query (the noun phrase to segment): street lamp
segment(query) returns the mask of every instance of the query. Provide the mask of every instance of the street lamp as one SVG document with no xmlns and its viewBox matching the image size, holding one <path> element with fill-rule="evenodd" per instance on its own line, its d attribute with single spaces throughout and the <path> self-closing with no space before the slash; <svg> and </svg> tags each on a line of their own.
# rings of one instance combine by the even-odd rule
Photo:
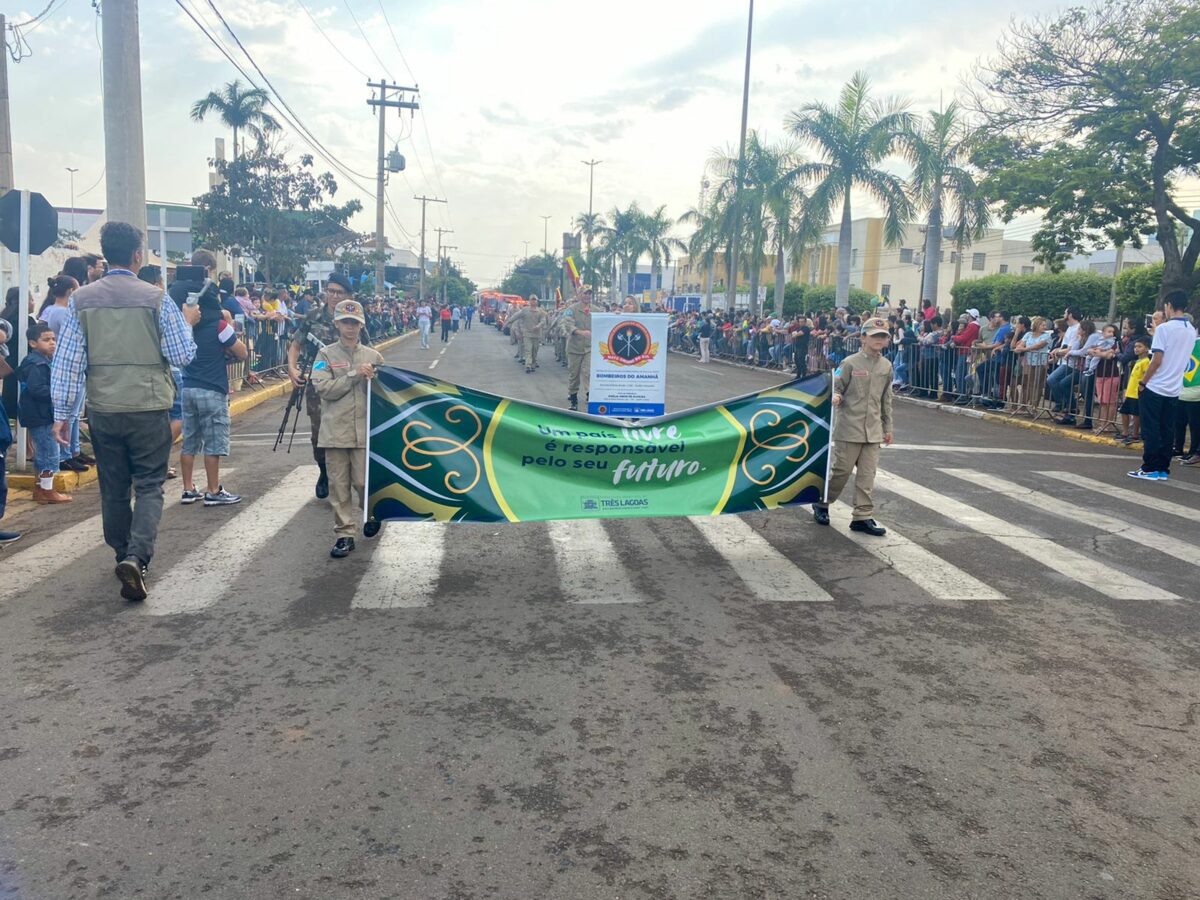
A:
<svg viewBox="0 0 1200 900">
<path fill-rule="evenodd" d="M 78 168 L 65 167 L 69 174 L 70 183 L 71 213 L 71 223 L 70 230 L 75 233 L 75 204 L 74 181 L 74 175 L 79 171 Z"/>
<path fill-rule="evenodd" d="M 544 221 L 544 232 L 543 251 L 543 255 L 548 255 L 548 220 L 553 217 L 549 215 L 544 216 L 540 216 Z"/>
<path fill-rule="evenodd" d="M 525 259 L 528 259 L 528 251 L 529 241 L 521 241 L 524 245 L 525 249 L 525 254 L 524 252 Z"/>
</svg>

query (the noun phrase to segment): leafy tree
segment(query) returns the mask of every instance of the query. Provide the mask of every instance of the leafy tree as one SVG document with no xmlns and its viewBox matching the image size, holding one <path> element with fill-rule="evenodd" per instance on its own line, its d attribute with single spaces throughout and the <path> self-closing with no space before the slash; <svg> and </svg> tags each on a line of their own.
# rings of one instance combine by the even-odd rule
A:
<svg viewBox="0 0 1200 900">
<path fill-rule="evenodd" d="M 232 157 L 236 160 L 239 155 L 238 131 L 245 131 L 255 138 L 257 145 L 262 148 L 271 134 L 282 130 L 279 122 L 264 109 L 270 97 L 263 88 L 244 88 L 239 79 L 225 84 L 221 92 L 212 92 L 194 103 L 191 112 L 191 119 L 201 123 L 209 113 L 216 113 L 225 125 L 233 130 Z"/>
<path fill-rule="evenodd" d="M 987 193 L 1000 201 L 1002 218 L 1033 210 L 1044 211 L 1045 223 L 1032 240 L 1045 261 L 1106 243 L 1138 245 L 1142 234 L 1156 233 L 1165 257 L 1161 293 L 1178 287 L 1189 291 L 1199 282 L 1200 222 L 1178 202 L 1178 179 L 1195 174 L 1200 166 L 1200 109 L 1195 88 L 1200 82 L 1200 6 L 1186 0 L 1103 0 L 1094 7 L 1072 7 L 1052 18 L 1013 23 L 1000 45 L 998 57 L 979 67 L 975 103 L 986 118 L 992 141 L 975 158 L 989 171 Z M 1180 240 L 1176 225 L 1191 228 L 1190 240 Z"/>
<path fill-rule="evenodd" d="M 499 288 L 502 293 L 515 294 L 528 298 L 532 293 L 542 299 L 546 299 L 548 293 L 552 298 L 554 289 L 560 285 L 562 265 L 556 253 L 547 253 L 529 257 L 519 262 L 512 272 L 505 277 Z"/>
<path fill-rule="evenodd" d="M 640 222 L 640 239 L 651 259 L 651 288 L 656 291 L 663 265 L 670 265 L 673 250 L 683 251 L 687 249 L 683 242 L 669 234 L 675 224 L 674 220 L 667 216 L 665 206 L 659 206 L 654 212 L 644 215 Z"/>
<path fill-rule="evenodd" d="M 933 263 L 925 266 L 920 299 L 938 302 L 939 265 L 935 262 L 941 258 L 945 214 L 948 208 L 957 247 L 957 257 L 961 262 L 964 245 L 983 237 L 990 220 L 990 212 L 972 173 L 966 166 L 970 152 L 979 139 L 979 132 L 966 123 L 957 102 L 952 102 L 942 111 L 930 111 L 925 119 L 914 121 L 901 140 L 904 154 L 913 167 L 909 182 L 909 190 L 914 202 L 928 210 L 924 252 L 924 259 Z"/>
<path fill-rule="evenodd" d="M 263 154 L 215 162 L 221 182 L 194 200 L 197 210 L 192 226 L 195 244 L 229 249 L 235 247 L 257 257 L 266 278 L 301 276 L 306 260 L 330 258 L 337 250 L 361 238 L 345 226 L 350 217 L 363 208 L 357 199 L 338 206 L 332 202 L 338 187 L 332 173 L 314 173 L 312 156 L 304 155 L 296 165 L 290 165 L 282 156 Z"/>
<path fill-rule="evenodd" d="M 902 236 L 904 222 L 913 216 L 913 207 L 898 176 L 879 168 L 881 163 L 896 149 L 903 132 L 911 128 L 911 117 L 898 101 L 881 102 L 870 97 L 870 83 L 865 73 L 859 72 L 843 87 L 837 106 L 816 102 L 807 104 L 789 116 L 787 127 L 793 136 L 814 146 L 824 161 L 799 164 L 789 173 L 788 178 L 814 183 L 811 201 L 818 209 L 830 209 L 839 203 L 842 209 L 836 294 L 839 305 L 845 305 L 849 299 L 852 228 L 851 192 L 855 187 L 864 190 L 878 202 L 883 210 L 884 236 L 889 244 L 898 243 Z"/>
<path fill-rule="evenodd" d="M 584 239 L 584 267 L 586 271 L 580 277 L 589 285 L 595 286 L 596 260 L 593 249 L 593 245 L 597 236 L 603 233 L 606 226 L 603 214 L 596 212 L 588 213 L 582 212 L 575 218 L 575 224 Z"/>
<path fill-rule="evenodd" d="M 723 237 L 721 229 L 721 214 L 715 200 L 710 200 L 705 210 L 693 207 L 686 211 L 678 220 L 678 224 L 694 225 L 693 233 L 686 243 L 686 250 L 693 265 L 699 264 L 707 270 L 704 310 L 711 310 L 712 304 L 715 262 Z"/>
</svg>

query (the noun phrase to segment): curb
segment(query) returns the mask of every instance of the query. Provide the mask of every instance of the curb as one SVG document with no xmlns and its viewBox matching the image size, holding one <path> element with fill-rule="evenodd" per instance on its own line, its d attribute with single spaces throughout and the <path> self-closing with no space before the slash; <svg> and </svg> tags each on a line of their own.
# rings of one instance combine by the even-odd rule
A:
<svg viewBox="0 0 1200 900">
<path fill-rule="evenodd" d="M 266 388 L 248 393 L 241 393 L 230 401 L 230 418 L 237 417 L 271 400 L 285 396 L 291 391 L 291 384 L 288 380 Z M 59 471 L 54 477 L 54 490 L 60 493 L 72 493 L 82 487 L 97 481 L 98 475 L 95 467 L 91 467 L 86 472 L 80 473 Z M 17 474 L 9 473 L 7 477 L 9 488 L 19 490 L 32 491 L 36 478 L 34 474 Z M 375 345 L 375 350 L 384 351 L 419 332 L 407 332 Z"/>
<path fill-rule="evenodd" d="M 963 416 L 1004 425 L 1100 446 L 1114 450 L 1123 450 L 1140 455 L 1141 451 L 1118 443 L 1108 438 L 1033 421 L 1019 419 L 980 410 L 946 405 L 933 401 L 909 397 L 902 395 L 893 395 L 896 400 L 953 415 Z"/>
</svg>

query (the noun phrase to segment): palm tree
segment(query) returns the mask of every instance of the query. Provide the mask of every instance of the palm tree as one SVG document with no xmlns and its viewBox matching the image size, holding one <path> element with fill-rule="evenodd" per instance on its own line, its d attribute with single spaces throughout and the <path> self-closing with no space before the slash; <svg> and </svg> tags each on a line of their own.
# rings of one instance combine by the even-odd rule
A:
<svg viewBox="0 0 1200 900">
<path fill-rule="evenodd" d="M 212 92 L 192 105 L 191 118 L 197 122 L 202 122 L 209 113 L 217 113 L 224 125 L 231 128 L 233 133 L 232 158 L 237 159 L 239 154 L 238 131 L 247 131 L 260 146 L 265 143 L 269 135 L 280 130 L 280 123 L 263 108 L 269 100 L 266 90 L 255 87 L 245 89 L 239 79 L 235 80 L 225 85 L 221 93 Z"/>
<path fill-rule="evenodd" d="M 829 209 L 840 202 L 842 211 L 839 239 L 838 273 L 835 297 L 838 306 L 846 306 L 849 298 L 852 228 L 851 192 L 855 187 L 864 190 L 883 208 L 884 236 L 889 244 L 898 243 L 902 237 L 905 220 L 913 216 L 913 208 L 900 178 L 879 168 L 879 164 L 894 151 L 903 133 L 911 127 L 911 117 L 897 101 L 882 103 L 871 98 L 869 79 L 860 71 L 843 87 L 836 107 L 817 102 L 807 104 L 789 116 L 787 127 L 792 135 L 814 146 L 824 162 L 801 163 L 789 173 L 789 178 L 816 183 L 810 200 L 819 208 Z"/>
<path fill-rule="evenodd" d="M 964 244 L 983 237 L 991 217 L 990 210 L 981 196 L 974 175 L 964 166 L 980 137 L 978 129 L 971 128 L 962 118 L 961 109 L 955 100 L 943 111 L 930 111 L 926 119 L 913 124 L 902 140 L 903 153 L 913 167 L 909 182 L 909 192 L 915 202 L 928 210 L 927 227 L 925 239 L 921 300 L 937 302 L 940 259 L 946 209 L 949 205 L 960 260 Z"/>
<path fill-rule="evenodd" d="M 659 290 L 659 279 L 663 266 L 669 266 L 672 258 L 672 250 L 686 251 L 686 247 L 683 242 L 669 234 L 676 223 L 666 213 L 666 206 L 661 206 L 652 213 L 644 215 L 641 222 L 640 236 L 651 259 L 651 291 Z"/>
<path fill-rule="evenodd" d="M 580 230 L 585 242 L 585 266 L 589 271 L 589 275 L 594 275 L 593 268 L 593 243 L 595 238 L 604 231 L 606 224 L 602 213 L 595 212 L 582 212 L 576 216 L 574 224 Z M 594 287 L 594 276 L 584 279 Z"/>
<path fill-rule="evenodd" d="M 694 225 L 694 230 L 686 245 L 686 250 L 693 264 L 697 263 L 707 269 L 707 279 L 704 310 L 712 310 L 713 287 L 716 258 L 722 241 L 721 222 L 721 212 L 715 199 L 709 201 L 704 211 L 695 206 L 688 209 L 678 220 L 678 224 Z"/>
<path fill-rule="evenodd" d="M 613 286 L 615 295 L 624 294 L 628 279 L 624 276 L 630 273 L 636 274 L 637 262 L 648 248 L 643 233 L 643 220 L 645 216 L 636 202 L 632 202 L 625 210 L 615 207 L 609 214 L 610 225 L 603 234 L 602 241 L 605 249 L 613 258 L 615 281 Z"/>
</svg>

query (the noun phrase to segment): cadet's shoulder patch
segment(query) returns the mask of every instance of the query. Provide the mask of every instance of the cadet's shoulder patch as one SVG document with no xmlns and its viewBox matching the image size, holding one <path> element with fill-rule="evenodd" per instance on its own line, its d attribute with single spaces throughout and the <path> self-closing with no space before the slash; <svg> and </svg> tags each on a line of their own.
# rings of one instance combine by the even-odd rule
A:
<svg viewBox="0 0 1200 900">
<path fill-rule="evenodd" d="M 314 371 L 319 371 L 328 368 L 328 364 L 323 360 L 319 360 L 314 363 L 313 368 Z"/>
</svg>

